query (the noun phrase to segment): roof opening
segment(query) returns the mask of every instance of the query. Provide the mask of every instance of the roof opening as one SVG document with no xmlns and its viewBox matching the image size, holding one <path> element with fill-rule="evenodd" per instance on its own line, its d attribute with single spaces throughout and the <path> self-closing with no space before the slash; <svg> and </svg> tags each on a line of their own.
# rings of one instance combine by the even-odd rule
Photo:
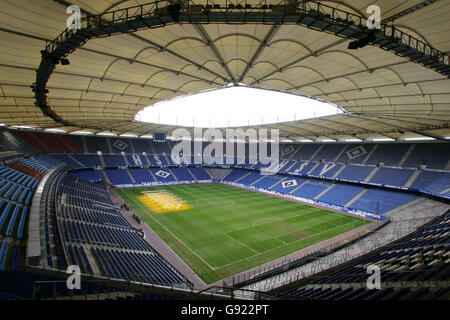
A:
<svg viewBox="0 0 450 320">
<path fill-rule="evenodd" d="M 158 103 L 148 107 L 137 113 L 135 120 L 139 121 L 171 125 L 194 127 L 213 128 L 246 126 L 286 122 L 337 114 L 343 111 L 337 106 L 320 100 L 294 94 L 266 89 L 259 89 L 241 85 L 234 85 L 218 89 L 210 90 L 175 98 L 171 100 Z"/>
</svg>

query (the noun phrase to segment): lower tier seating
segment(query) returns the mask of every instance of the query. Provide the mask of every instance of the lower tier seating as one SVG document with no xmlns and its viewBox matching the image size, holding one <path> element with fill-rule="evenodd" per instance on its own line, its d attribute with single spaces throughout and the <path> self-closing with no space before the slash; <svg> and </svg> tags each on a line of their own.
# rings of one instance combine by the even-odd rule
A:
<svg viewBox="0 0 450 320">
<path fill-rule="evenodd" d="M 129 225 L 112 203 L 104 185 L 94 184 L 77 178 L 69 174 L 65 174 L 59 180 L 56 201 L 57 207 L 56 215 L 59 222 L 64 251 L 67 257 L 68 263 L 78 265 L 83 273 L 102 275 L 106 277 L 138 281 L 170 286 L 191 286 L 190 282 L 172 266 L 146 241 Z"/>
<path fill-rule="evenodd" d="M 446 213 L 420 231 L 396 243 L 386 247 L 380 252 L 342 269 L 322 276 L 315 277 L 308 285 L 322 286 L 316 289 L 304 287 L 285 291 L 284 293 L 298 297 L 322 299 L 372 300 L 379 299 L 436 299 L 446 296 L 449 292 L 449 287 L 445 285 L 450 279 L 450 243 L 448 235 L 450 231 L 450 213 Z M 368 265 L 377 265 L 381 271 L 380 276 L 383 290 L 367 290 L 365 284 L 368 277 L 367 269 Z M 413 287 L 417 284 L 425 281 L 429 281 L 443 285 L 436 287 Z M 361 284 L 363 288 L 353 287 L 347 288 L 351 284 Z M 341 287 L 333 290 L 327 285 L 337 285 Z M 392 287 L 393 283 L 404 284 L 400 287 Z"/>
</svg>

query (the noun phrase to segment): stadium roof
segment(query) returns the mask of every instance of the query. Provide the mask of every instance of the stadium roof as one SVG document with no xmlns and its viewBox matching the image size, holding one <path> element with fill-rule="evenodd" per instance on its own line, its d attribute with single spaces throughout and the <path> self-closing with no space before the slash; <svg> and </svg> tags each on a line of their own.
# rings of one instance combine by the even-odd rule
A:
<svg viewBox="0 0 450 320">
<path fill-rule="evenodd" d="M 441 139 L 450 136 L 449 122 L 450 118 L 450 6 L 446 0 L 382 0 L 300 1 L 295 8 L 284 1 L 183 1 L 181 7 L 165 1 L 127 0 L 66 1 L 62 0 L 2 0 L 0 4 L 0 124 L 98 132 L 109 131 L 119 134 L 147 135 L 155 131 L 170 131 L 175 127 L 134 121 L 135 114 L 147 106 L 166 99 L 236 83 L 299 94 L 330 102 L 342 107 L 345 113 L 326 117 L 262 126 L 266 128 L 279 128 L 281 138 L 313 140 L 355 138 L 364 139 L 383 137 L 397 138 L 426 136 Z M 82 13 L 82 28 L 74 32 L 66 31 L 67 5 L 79 5 Z M 381 10 L 382 28 L 373 33 L 366 28 L 367 6 L 377 4 Z M 348 49 L 349 42 L 359 40 L 370 44 L 356 50 Z"/>
</svg>

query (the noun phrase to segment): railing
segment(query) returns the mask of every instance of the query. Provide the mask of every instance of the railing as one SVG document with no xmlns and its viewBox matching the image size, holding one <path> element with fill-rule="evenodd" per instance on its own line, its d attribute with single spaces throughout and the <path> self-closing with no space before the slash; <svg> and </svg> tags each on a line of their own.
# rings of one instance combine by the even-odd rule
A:
<svg viewBox="0 0 450 320">
<path fill-rule="evenodd" d="M 279 296 L 278 294 L 268 294 L 254 290 L 249 290 L 216 286 L 207 288 L 200 291 L 194 290 L 190 287 L 186 286 L 167 286 L 151 284 L 134 280 L 112 279 L 97 276 L 87 275 L 81 275 L 80 289 L 69 290 L 67 286 L 67 277 L 70 275 L 54 269 L 43 269 L 33 268 L 35 273 L 49 275 L 61 280 L 54 280 L 34 281 L 32 287 L 32 300 L 49 299 L 74 299 L 78 300 L 97 299 L 112 299 L 125 296 L 146 295 L 144 294 L 160 295 L 184 300 L 207 299 L 241 299 L 245 300 L 260 299 L 273 299 Z M 137 278 L 138 275 L 133 275 Z"/>
<path fill-rule="evenodd" d="M 235 287 L 241 287 L 257 282 L 263 281 L 281 274 L 284 274 L 290 270 L 297 269 L 302 266 L 315 261 L 319 259 L 323 260 L 328 255 L 344 248 L 359 241 L 370 234 L 384 226 L 389 221 L 379 222 L 375 221 L 370 224 L 363 226 L 355 230 L 347 232 L 342 235 L 327 239 L 325 230 L 324 235 L 324 240 L 310 246 L 295 253 L 290 254 L 281 259 L 281 261 L 275 264 L 270 264 L 266 267 L 257 267 L 252 270 L 243 272 L 240 274 L 229 278 L 224 281 L 224 285 L 229 285 Z M 290 278 L 290 282 L 296 282 L 301 278 L 301 274 L 294 272 Z"/>
<path fill-rule="evenodd" d="M 449 210 L 445 209 L 439 216 L 435 217 L 407 219 L 403 219 L 398 221 L 392 221 L 387 227 L 392 229 L 387 230 L 383 228 L 372 234 L 372 239 L 359 241 L 355 242 L 356 247 L 348 251 L 346 250 L 342 253 L 338 255 L 334 254 L 325 258 L 321 258 L 309 264 L 309 269 L 305 271 L 297 268 L 290 273 L 279 274 L 266 280 L 260 282 L 257 288 L 262 291 L 272 290 L 304 282 L 311 283 L 315 280 L 319 279 L 323 276 L 323 272 L 328 272 L 354 260 L 377 252 L 388 252 L 392 246 L 396 246 L 397 242 L 407 238 L 413 233 L 419 230 L 430 222 L 443 216 Z M 404 221 L 407 223 L 405 227 Z"/>
<path fill-rule="evenodd" d="M 246 22 L 245 16 L 259 14 L 264 14 L 266 24 L 271 22 L 270 16 L 283 15 L 291 15 L 311 16 L 320 19 L 340 24 L 363 31 L 368 32 L 367 24 L 368 18 L 317 2 L 310 2 L 302 1 L 296 5 L 287 0 L 277 1 L 266 0 L 257 2 L 248 0 L 242 1 L 232 1 L 226 0 L 224 4 L 218 4 L 210 0 L 203 1 L 187 0 L 177 2 L 164 0 L 159 0 L 122 9 L 118 9 L 96 15 L 87 16 L 81 19 L 82 29 L 88 30 L 94 28 L 99 28 L 118 23 L 125 23 L 144 19 L 150 16 L 162 16 L 175 12 L 189 17 L 193 15 L 202 16 L 208 16 L 212 14 L 220 14 L 225 16 L 223 22 L 227 22 L 230 14 L 241 14 Z M 434 48 L 428 44 L 400 30 L 393 25 L 381 23 L 380 28 L 375 34 L 400 43 L 421 53 L 432 57 L 443 64 L 450 65 L 450 55 Z M 47 53 L 52 53 L 69 38 L 76 34 L 77 30 L 66 29 L 54 40 L 47 45 L 46 49 Z M 234 17 L 238 20 L 239 16 Z"/>
<path fill-rule="evenodd" d="M 314 300 L 309 298 L 304 298 L 300 296 L 293 297 L 289 295 L 285 294 L 273 293 L 267 292 L 263 292 L 255 290 L 231 287 L 223 286 L 212 286 L 186 296 L 186 297 L 181 300 L 192 300 L 198 298 L 202 298 L 213 297 L 218 299 L 245 300 L 293 300 L 291 299 L 300 300 Z"/>
</svg>

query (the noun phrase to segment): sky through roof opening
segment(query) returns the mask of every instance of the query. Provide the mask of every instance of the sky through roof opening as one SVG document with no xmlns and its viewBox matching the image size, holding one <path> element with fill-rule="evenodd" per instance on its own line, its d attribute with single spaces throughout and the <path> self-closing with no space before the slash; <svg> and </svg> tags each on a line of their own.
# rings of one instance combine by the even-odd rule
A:
<svg viewBox="0 0 450 320">
<path fill-rule="evenodd" d="M 230 86 L 220 89 L 207 91 L 180 97 L 170 100 L 161 102 L 145 108 L 136 114 L 135 120 L 153 123 L 193 127 L 214 128 L 244 126 L 267 124 L 307 119 L 343 113 L 336 105 L 297 95 L 270 90 L 258 89 L 240 85 L 238 86 Z"/>
</svg>

